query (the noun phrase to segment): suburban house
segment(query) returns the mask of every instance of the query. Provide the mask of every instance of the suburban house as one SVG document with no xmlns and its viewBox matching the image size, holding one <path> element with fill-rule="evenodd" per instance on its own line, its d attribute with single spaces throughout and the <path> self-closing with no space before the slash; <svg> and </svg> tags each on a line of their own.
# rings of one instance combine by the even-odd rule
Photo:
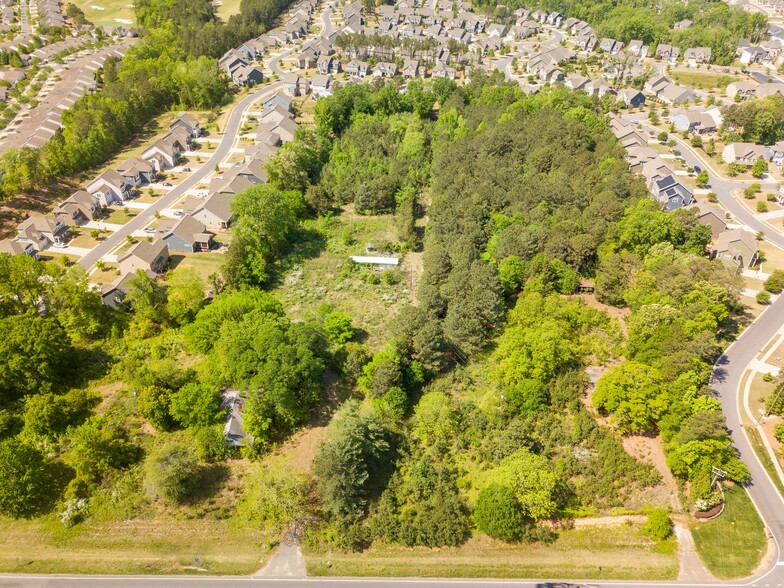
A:
<svg viewBox="0 0 784 588">
<path fill-rule="evenodd" d="M 53 212 L 56 220 L 60 221 L 69 226 L 78 226 L 102 217 L 102 208 L 93 195 L 83 190 L 79 190 L 57 206 Z"/>
<path fill-rule="evenodd" d="M 284 90 L 290 97 L 295 97 L 307 94 L 309 90 L 308 84 L 306 79 L 294 73 L 283 74 L 282 79 Z"/>
<path fill-rule="evenodd" d="M 37 251 L 43 250 L 55 243 L 66 243 L 70 236 L 69 230 L 67 225 L 61 221 L 41 216 L 32 216 L 17 226 L 17 240 L 25 244 L 32 244 Z"/>
<path fill-rule="evenodd" d="M 292 111 L 292 101 L 285 95 L 281 92 L 278 92 L 265 100 L 263 104 L 265 111 L 279 106 L 283 108 L 288 111 Z"/>
<path fill-rule="evenodd" d="M 231 207 L 231 203 L 235 194 L 227 194 L 215 192 L 206 199 L 196 198 L 187 198 L 183 206 L 184 212 L 203 224 L 206 227 L 216 229 L 228 229 L 234 217 Z"/>
<path fill-rule="evenodd" d="M 659 44 L 656 49 L 655 56 L 656 58 L 669 61 L 673 63 L 677 60 L 680 54 L 679 48 L 666 44 Z"/>
<path fill-rule="evenodd" d="M 617 95 L 619 100 L 623 102 L 627 108 L 633 108 L 643 106 L 646 100 L 644 95 L 636 89 L 630 88 L 626 88 L 619 90 Z"/>
<path fill-rule="evenodd" d="M 387 77 L 392 77 L 398 74 L 398 67 L 395 63 L 383 62 L 378 62 L 373 71 L 373 76 L 386 78 Z"/>
<path fill-rule="evenodd" d="M 750 143 L 736 142 L 725 146 L 722 152 L 722 160 L 726 163 L 730 164 L 732 163 L 742 165 L 751 166 L 759 159 L 765 159 L 765 146 Z"/>
<path fill-rule="evenodd" d="M 405 78 L 412 79 L 420 75 L 420 65 L 418 60 L 405 60 L 403 66 L 402 70 L 402 74 Z M 424 75 L 424 68 L 422 68 L 421 75 Z"/>
<path fill-rule="evenodd" d="M 637 57 L 640 59 L 644 59 L 647 55 L 649 50 L 647 44 L 646 46 L 642 40 L 630 40 L 630 41 L 627 47 L 627 53 L 628 53 Z"/>
<path fill-rule="evenodd" d="M 446 78 L 454 80 L 456 76 L 456 70 L 450 67 L 445 63 L 441 61 L 438 61 L 432 70 L 431 74 L 433 78 Z"/>
<path fill-rule="evenodd" d="M 743 269 L 757 264 L 758 257 L 757 242 L 753 234 L 742 229 L 732 229 L 721 233 L 716 242 L 714 249 L 714 258 L 722 261 L 726 265 Z"/>
<path fill-rule="evenodd" d="M 684 132 L 702 134 L 712 133 L 716 131 L 717 126 L 713 118 L 709 114 L 690 111 L 685 111 L 674 116 L 672 120 L 674 128 L 680 132 Z"/>
<path fill-rule="evenodd" d="M 169 250 L 167 244 L 160 239 L 151 243 L 145 240 L 143 240 L 124 253 L 119 255 L 117 261 L 121 275 L 132 274 L 139 270 L 152 272 L 155 274 L 162 274 L 166 270 L 169 260 Z"/>
<path fill-rule="evenodd" d="M 754 96 L 759 85 L 748 82 L 732 82 L 726 86 L 726 95 L 731 98 L 747 99 Z"/>
<path fill-rule="evenodd" d="M 150 163 L 156 173 L 173 167 L 177 164 L 179 153 L 172 144 L 160 139 L 142 152 L 142 159 Z"/>
<path fill-rule="evenodd" d="M 332 74 L 336 74 L 342 72 L 341 62 L 337 59 L 329 55 L 323 55 L 317 59 L 316 69 L 323 75 Z"/>
<path fill-rule="evenodd" d="M 685 49 L 684 58 L 691 66 L 695 66 L 697 64 L 709 63 L 712 55 L 712 49 L 708 47 L 696 47 Z"/>
<path fill-rule="evenodd" d="M 124 180 L 128 184 L 132 186 L 138 186 L 154 182 L 156 178 L 156 172 L 155 167 L 152 162 L 136 157 L 132 157 L 121 163 L 117 168 L 117 172 Z"/>
<path fill-rule="evenodd" d="M 690 209 L 694 212 L 698 221 L 702 224 L 710 227 L 711 231 L 712 239 L 714 242 L 718 239 L 719 235 L 725 231 L 727 224 L 722 215 L 717 212 L 714 208 L 704 203 L 698 203 Z"/>
<path fill-rule="evenodd" d="M 624 43 L 611 38 L 603 38 L 599 43 L 597 50 L 614 55 L 618 54 L 624 47 Z"/>
<path fill-rule="evenodd" d="M 234 70 L 240 67 L 249 65 L 249 63 L 245 56 L 235 49 L 229 49 L 218 62 L 219 66 L 224 69 L 229 76 L 231 76 Z"/>
<path fill-rule="evenodd" d="M 765 158 L 780 167 L 784 161 L 784 141 L 780 141 L 772 145 L 765 147 Z"/>
<path fill-rule="evenodd" d="M 186 215 L 179 220 L 162 220 L 159 224 L 158 230 L 164 234 L 159 240 L 164 242 L 171 250 L 189 252 L 209 251 L 213 243 L 214 234 L 207 230 L 203 223 L 190 216 Z"/>
<path fill-rule="evenodd" d="M 327 75 L 318 75 L 313 78 L 311 84 L 312 96 L 315 100 L 321 97 L 328 97 L 332 95 L 334 85 L 331 76 Z"/>
<path fill-rule="evenodd" d="M 310 69 L 315 68 L 318 60 L 318 55 L 316 51 L 312 47 L 308 47 L 298 54 L 295 60 L 299 69 Z"/>
<path fill-rule="evenodd" d="M 741 47 L 740 51 L 739 60 L 741 64 L 746 65 L 765 59 L 767 56 L 767 52 L 763 48 L 754 46 Z"/>
<path fill-rule="evenodd" d="M 199 121 L 194 117 L 188 113 L 183 113 L 174 121 L 169 126 L 169 130 L 172 131 L 178 127 L 184 128 L 190 136 L 195 138 L 201 136 L 201 130 Z"/>
<path fill-rule="evenodd" d="M 243 65 L 233 70 L 231 74 L 232 80 L 235 85 L 239 87 L 253 87 L 262 83 L 264 78 L 262 70 L 259 67 L 250 65 Z"/>
<path fill-rule="evenodd" d="M 668 211 L 676 210 L 676 209 L 691 205 L 694 201 L 692 193 L 682 184 L 678 180 L 675 176 L 671 174 L 652 182 L 649 188 L 655 199 Z"/>
<path fill-rule="evenodd" d="M 590 84 L 591 80 L 590 78 L 577 74 L 573 74 L 564 80 L 564 86 L 573 90 L 585 90 L 588 85 Z"/>
<path fill-rule="evenodd" d="M 119 277 L 114 283 L 104 285 L 101 292 L 102 302 L 104 306 L 114 309 L 124 309 L 128 306 L 123 302 L 128 293 L 131 280 L 137 276 L 137 272 L 129 272 Z M 147 270 L 139 270 L 144 272 L 149 278 L 153 279 L 157 276 L 153 271 Z"/>
<path fill-rule="evenodd" d="M 371 69 L 370 65 L 366 62 L 354 59 L 347 64 L 345 68 L 346 73 L 350 76 L 362 79 L 371 73 Z"/>
<path fill-rule="evenodd" d="M 97 199 L 101 206 L 109 206 L 113 204 L 122 204 L 124 200 L 130 197 L 132 192 L 132 188 L 118 172 L 110 169 L 105 171 L 86 186 L 87 191 Z"/>
<path fill-rule="evenodd" d="M 28 255 L 36 259 L 38 258 L 37 250 L 32 242 L 23 242 L 14 238 L 13 240 L 8 240 L 0 241 L 0 254 L 17 255 Z"/>
</svg>

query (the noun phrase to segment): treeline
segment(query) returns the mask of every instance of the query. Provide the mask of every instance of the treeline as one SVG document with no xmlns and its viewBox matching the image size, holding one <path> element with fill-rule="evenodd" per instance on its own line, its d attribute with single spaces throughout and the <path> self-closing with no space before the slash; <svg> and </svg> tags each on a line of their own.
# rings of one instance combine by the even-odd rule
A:
<svg viewBox="0 0 784 588">
<path fill-rule="evenodd" d="M 239 14 L 232 15 L 226 22 L 219 19 L 211 2 L 207 0 L 135 0 L 135 7 L 139 26 L 150 30 L 163 28 L 172 31 L 184 51 L 190 55 L 220 57 L 225 51 L 265 32 L 271 28 L 276 18 L 291 4 L 291 0 L 241 0 Z"/>
<path fill-rule="evenodd" d="M 722 2 L 690 2 L 686 3 L 674 1 L 661 2 L 624 0 L 618 1 L 604 0 L 595 2 L 583 0 L 513 0 L 508 6 L 513 9 L 521 7 L 532 10 L 542 9 L 548 12 L 559 11 L 567 18 L 572 17 L 584 20 L 593 26 L 599 37 L 610 37 L 627 43 L 633 39 L 639 39 L 652 46 L 652 51 L 660 42 L 680 47 L 681 53 L 690 47 L 704 46 L 712 48 L 712 62 L 721 65 L 728 65 L 734 61 L 738 40 L 745 39 L 752 43 L 757 43 L 765 38 L 767 20 L 764 14 L 748 12 L 739 7 Z M 683 20 L 691 20 L 695 25 L 685 30 L 673 30 L 673 24 Z M 493 7 L 491 3 L 482 1 L 477 5 Z"/>
<path fill-rule="evenodd" d="M 209 2 L 197 2 L 188 7 L 159 0 L 145 1 L 136 4 L 137 18 L 144 31 L 141 41 L 130 48 L 122 60 L 107 58 L 100 79 L 101 86 L 97 92 L 85 95 L 63 114 L 63 126 L 42 149 L 25 148 L 12 150 L 0 157 L 0 196 L 5 197 L 42 187 L 58 177 L 70 175 L 98 166 L 119 150 L 153 118 L 168 109 L 209 109 L 225 104 L 229 97 L 227 76 L 218 68 L 215 57 L 223 53 L 227 47 L 248 39 L 265 30 L 289 3 L 267 0 L 244 0 L 232 35 L 210 48 L 193 41 L 199 34 L 203 36 L 216 16 Z M 214 26 L 229 27 L 218 22 Z"/>
</svg>

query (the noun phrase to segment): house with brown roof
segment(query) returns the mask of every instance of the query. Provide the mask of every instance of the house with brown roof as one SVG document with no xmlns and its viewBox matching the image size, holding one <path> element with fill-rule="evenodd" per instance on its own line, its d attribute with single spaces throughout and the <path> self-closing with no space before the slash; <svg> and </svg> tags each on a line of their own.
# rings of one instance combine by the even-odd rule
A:
<svg viewBox="0 0 784 588">
<path fill-rule="evenodd" d="M 88 192 L 83 190 L 79 190 L 57 206 L 53 212 L 56 219 L 69 226 L 78 226 L 98 219 L 102 217 L 102 207 L 94 196 Z"/>
<path fill-rule="evenodd" d="M 757 242 L 753 234 L 742 229 L 733 229 L 731 230 L 722 232 L 717 239 L 714 249 L 714 258 L 719 260 L 729 267 L 744 268 L 750 267 L 756 264 L 758 259 L 758 251 Z"/>
<path fill-rule="evenodd" d="M 228 229 L 235 216 L 230 206 L 236 194 L 228 194 L 219 192 L 215 192 L 205 199 L 199 198 L 188 198 L 184 203 L 183 208 L 184 212 L 200 222 L 208 228 L 215 229 Z"/>
<path fill-rule="evenodd" d="M 124 178 L 115 170 L 110 169 L 105 171 L 87 185 L 87 191 L 95 197 L 101 206 L 109 206 L 113 204 L 121 204 L 132 195 L 132 186 L 126 182 Z"/>
<path fill-rule="evenodd" d="M 32 216 L 17 226 L 17 240 L 25 244 L 32 244 L 38 252 L 45 249 L 55 243 L 66 243 L 70 237 L 70 233 L 67 226 L 62 221 L 42 216 Z"/>
<path fill-rule="evenodd" d="M 159 223 L 158 230 L 164 234 L 159 240 L 167 244 L 170 250 L 189 252 L 209 251 L 213 243 L 214 234 L 206 229 L 204 224 L 189 215 L 187 215 L 178 220 L 163 220 Z"/>
<path fill-rule="evenodd" d="M 169 261 L 169 251 L 167 243 L 160 239 L 151 243 L 145 240 L 141 241 L 136 245 L 123 254 L 118 257 L 117 261 L 121 274 L 133 274 L 139 270 L 152 272 L 158 274 L 165 272 Z"/>
<path fill-rule="evenodd" d="M 181 113 L 178 118 L 169 125 L 169 130 L 171 131 L 178 127 L 184 128 L 190 136 L 195 138 L 201 136 L 201 129 L 199 121 L 195 117 L 188 113 Z"/>
<path fill-rule="evenodd" d="M 150 161 L 146 161 L 138 157 L 131 157 L 117 166 L 117 171 L 130 186 L 139 186 L 154 182 L 157 176 L 154 164 Z"/>
<path fill-rule="evenodd" d="M 32 242 L 24 242 L 17 239 L 12 240 L 8 240 L 0 241 L 0 254 L 17 255 L 28 255 L 36 259 L 38 259 L 37 251 Z"/>
</svg>

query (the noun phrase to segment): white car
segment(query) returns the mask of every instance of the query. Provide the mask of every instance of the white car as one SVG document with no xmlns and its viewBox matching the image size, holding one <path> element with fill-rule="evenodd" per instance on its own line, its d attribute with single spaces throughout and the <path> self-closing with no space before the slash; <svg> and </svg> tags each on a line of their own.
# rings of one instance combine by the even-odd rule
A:
<svg viewBox="0 0 784 588">
<path fill-rule="evenodd" d="M 63 249 L 63 248 L 67 248 L 69 246 L 65 243 L 60 242 L 56 242 L 52 245 L 56 248 Z"/>
<path fill-rule="evenodd" d="M 154 227 L 148 227 L 143 230 L 147 233 L 156 233 L 157 231 L 158 230 Z"/>
</svg>

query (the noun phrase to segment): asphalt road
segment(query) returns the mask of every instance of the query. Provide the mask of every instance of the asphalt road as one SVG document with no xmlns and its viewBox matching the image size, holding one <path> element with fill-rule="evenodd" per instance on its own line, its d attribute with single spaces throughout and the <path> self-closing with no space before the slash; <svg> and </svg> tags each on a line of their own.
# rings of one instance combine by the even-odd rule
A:
<svg viewBox="0 0 784 588">
<path fill-rule="evenodd" d="M 668 137 L 678 142 L 681 155 L 688 166 L 693 167 L 697 165 L 709 173 L 709 184 L 708 189 L 716 193 L 719 201 L 739 222 L 747 226 L 753 231 L 765 233 L 765 240 L 772 243 L 780 248 L 784 249 L 784 235 L 780 232 L 774 230 L 746 208 L 732 195 L 732 191 L 741 190 L 755 182 L 760 183 L 763 188 L 774 189 L 778 187 L 778 182 L 769 180 L 741 181 L 733 181 L 724 179 L 716 175 L 706 162 L 715 165 L 713 161 L 697 155 L 694 149 L 674 133 L 670 133 Z M 644 132 L 652 131 L 657 134 L 661 131 L 642 121 L 640 125 Z M 623 119 L 628 121 L 639 120 L 642 115 L 623 115 Z"/>
<path fill-rule="evenodd" d="M 84 256 L 79 263 L 86 269 L 90 269 L 95 262 L 125 241 L 127 235 L 142 229 L 155 218 L 155 212 L 159 213 L 170 206 L 201 181 L 219 164 L 228 156 L 238 136 L 243 114 L 255 101 L 267 94 L 273 92 L 282 86 L 282 82 L 276 82 L 252 92 L 234 107 L 229 117 L 221 142 L 209 160 L 194 172 L 190 176 L 137 215 Z"/>
</svg>

